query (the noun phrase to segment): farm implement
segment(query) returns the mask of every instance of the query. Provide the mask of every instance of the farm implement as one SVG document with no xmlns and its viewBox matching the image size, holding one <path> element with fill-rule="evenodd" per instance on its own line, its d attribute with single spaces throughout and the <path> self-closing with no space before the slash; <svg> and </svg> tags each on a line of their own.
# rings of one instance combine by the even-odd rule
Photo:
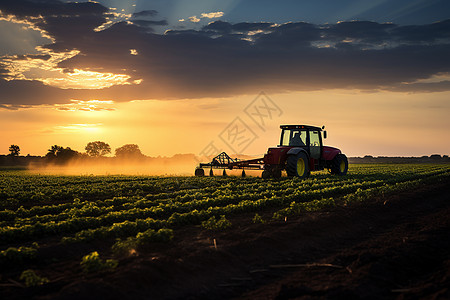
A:
<svg viewBox="0 0 450 300">
<path fill-rule="evenodd" d="M 262 170 L 262 178 L 278 178 L 282 176 L 282 171 L 286 171 L 287 175 L 291 177 L 296 177 L 305 178 L 309 176 L 311 171 L 317 171 L 327 169 L 333 174 L 340 175 L 345 175 L 348 170 L 348 161 L 346 156 L 339 149 L 332 147 L 323 145 L 322 138 L 326 138 L 327 135 L 323 128 L 306 125 L 280 125 L 281 131 L 280 144 L 276 147 L 269 148 L 266 154 L 261 158 L 246 160 L 233 159 L 227 153 L 223 152 L 213 158 L 211 162 L 207 163 L 200 163 L 195 170 L 195 176 L 205 176 L 205 168 L 210 168 L 210 176 L 213 176 L 213 169 L 223 169 L 223 175 L 226 175 L 226 169 L 242 169 L 242 176 L 245 176 L 245 169 L 250 170 Z"/>
</svg>

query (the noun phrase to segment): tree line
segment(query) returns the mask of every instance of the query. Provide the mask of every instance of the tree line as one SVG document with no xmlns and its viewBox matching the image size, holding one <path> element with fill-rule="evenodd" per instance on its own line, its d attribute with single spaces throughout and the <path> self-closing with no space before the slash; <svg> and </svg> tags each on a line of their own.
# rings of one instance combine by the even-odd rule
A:
<svg viewBox="0 0 450 300">
<path fill-rule="evenodd" d="M 104 157 L 109 154 L 111 154 L 111 149 L 110 145 L 104 142 L 100 141 L 93 141 L 95 142 L 90 142 L 86 145 L 84 153 L 79 152 L 70 148 L 57 145 L 52 145 L 45 156 L 46 160 L 50 162 L 64 162 L 76 158 L 97 158 Z M 133 159 L 140 158 L 144 157 L 138 145 L 134 144 L 127 144 L 115 149 L 115 157 L 119 158 L 128 159 Z M 9 148 L 9 152 L 8 156 L 13 157 L 18 157 L 20 154 L 20 147 L 17 145 L 11 145 Z"/>
</svg>

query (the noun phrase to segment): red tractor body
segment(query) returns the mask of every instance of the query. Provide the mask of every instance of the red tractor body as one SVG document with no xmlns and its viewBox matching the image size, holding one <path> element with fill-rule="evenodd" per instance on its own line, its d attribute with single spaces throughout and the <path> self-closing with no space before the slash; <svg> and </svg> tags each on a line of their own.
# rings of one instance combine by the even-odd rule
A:
<svg viewBox="0 0 450 300">
<path fill-rule="evenodd" d="M 280 146 L 278 147 L 273 147 L 269 148 L 263 159 L 265 165 L 279 165 L 286 161 L 288 154 L 289 150 L 295 147 L 291 146 Z M 336 148 L 328 146 L 323 146 L 322 148 L 321 155 L 320 159 L 326 161 L 331 161 L 337 154 L 341 154 L 340 150 Z M 315 159 L 310 157 L 309 160 L 310 161 L 311 171 L 320 170 L 315 168 L 317 163 Z M 324 168 L 320 169 L 321 170 Z"/>
</svg>

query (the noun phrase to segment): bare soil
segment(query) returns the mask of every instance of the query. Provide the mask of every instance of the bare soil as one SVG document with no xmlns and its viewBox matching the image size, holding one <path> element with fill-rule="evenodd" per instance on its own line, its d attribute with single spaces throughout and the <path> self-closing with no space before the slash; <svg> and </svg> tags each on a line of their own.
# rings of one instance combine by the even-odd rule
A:
<svg viewBox="0 0 450 300">
<path fill-rule="evenodd" d="M 253 213 L 228 218 L 233 224 L 232 228 L 224 231 L 207 231 L 197 226 L 183 228 L 175 231 L 175 238 L 169 244 L 156 244 L 147 250 L 119 260 L 119 267 L 114 271 L 87 275 L 83 274 L 79 264 L 81 257 L 94 249 L 105 255 L 110 253 L 111 241 L 101 241 L 96 243 L 67 246 L 53 246 L 51 241 L 42 247 L 39 262 L 33 268 L 52 281 L 48 284 L 33 288 L 4 285 L 0 287 L 0 299 L 234 299 L 309 299 L 313 298 L 342 299 L 450 299 L 450 182 L 446 181 L 347 207 L 337 207 L 332 210 L 305 214 L 282 221 L 271 221 L 272 211 L 260 213 L 264 219 L 270 221 L 265 224 L 252 224 Z M 17 271 L 13 270 L 0 278 L 2 284 Z"/>
</svg>

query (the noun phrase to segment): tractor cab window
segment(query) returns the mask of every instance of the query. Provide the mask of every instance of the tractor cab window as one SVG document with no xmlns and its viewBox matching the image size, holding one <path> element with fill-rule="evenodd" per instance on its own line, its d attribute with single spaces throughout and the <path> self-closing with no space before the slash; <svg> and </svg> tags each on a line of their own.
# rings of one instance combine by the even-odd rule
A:
<svg viewBox="0 0 450 300">
<path fill-rule="evenodd" d="M 312 158 L 319 159 L 321 155 L 320 154 L 321 149 L 320 146 L 320 133 L 317 131 L 310 131 L 310 137 L 309 142 L 310 150 L 310 154 Z"/>
<path fill-rule="evenodd" d="M 298 146 L 296 147 L 306 146 L 306 142 L 307 132 L 306 130 L 294 129 L 284 129 L 282 135 L 281 146 Z"/>
</svg>

